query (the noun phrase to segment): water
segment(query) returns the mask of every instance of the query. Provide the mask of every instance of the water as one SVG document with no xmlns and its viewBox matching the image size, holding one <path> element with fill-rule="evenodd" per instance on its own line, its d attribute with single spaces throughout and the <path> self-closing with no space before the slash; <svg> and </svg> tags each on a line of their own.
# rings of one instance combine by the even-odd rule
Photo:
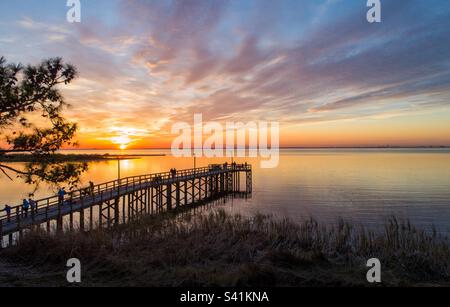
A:
<svg viewBox="0 0 450 307">
<path fill-rule="evenodd" d="M 416 225 L 426 228 L 433 225 L 446 234 L 450 234 L 450 149 L 352 149 L 292 150 L 281 150 L 279 167 L 275 169 L 260 169 L 258 159 L 235 159 L 239 163 L 248 162 L 253 164 L 253 194 L 251 199 L 234 199 L 223 206 L 231 212 L 246 214 L 262 213 L 299 220 L 311 217 L 327 223 L 335 222 L 340 217 L 372 227 L 379 227 L 385 220 L 394 215 L 400 218 L 409 219 Z M 178 169 L 193 168 L 193 158 L 175 158 L 170 156 L 170 150 L 144 150 L 140 151 L 126 151 L 125 154 L 147 154 L 166 153 L 165 157 L 142 157 L 141 159 L 121 161 L 121 177 L 166 171 L 174 167 Z M 81 177 L 81 185 L 87 185 L 90 180 L 96 183 L 117 179 L 117 161 L 89 162 L 89 170 Z M 3 176 L 0 179 L 0 204 L 17 204 L 33 190 L 33 186 L 29 186 L 17 179 L 13 183 Z M 55 192 L 55 188 L 41 183 L 35 198 L 45 197 Z M 225 159 L 203 159 L 197 159 L 197 167 L 205 166 L 211 163 L 224 163 Z M 70 151 L 74 153 L 107 153 L 104 151 Z M 109 151 L 113 155 L 119 152 Z M 19 162 L 15 167 L 21 167 Z"/>
</svg>

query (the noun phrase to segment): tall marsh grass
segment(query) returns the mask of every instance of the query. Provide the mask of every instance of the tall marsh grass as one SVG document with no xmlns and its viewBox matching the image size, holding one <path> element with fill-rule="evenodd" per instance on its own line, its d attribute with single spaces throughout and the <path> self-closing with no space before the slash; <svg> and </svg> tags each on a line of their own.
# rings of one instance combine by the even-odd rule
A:
<svg viewBox="0 0 450 307">
<path fill-rule="evenodd" d="M 87 233 L 67 233 L 59 235 L 36 232 L 28 234 L 18 245 L 2 252 L 2 256 L 12 261 L 31 264 L 36 267 L 57 272 L 64 270 L 67 259 L 75 257 L 80 259 L 84 268 L 86 285 L 155 286 L 306 286 L 314 285 L 329 286 L 366 286 L 366 261 L 370 258 L 379 258 L 382 264 L 382 279 L 384 285 L 400 286 L 409 285 L 447 285 L 450 279 L 450 254 L 449 241 L 435 231 L 427 232 L 417 229 L 408 222 L 391 218 L 381 232 L 368 231 L 365 227 L 340 220 L 334 225 L 324 225 L 312 219 L 297 223 L 287 219 L 279 220 L 269 216 L 259 215 L 252 217 L 228 214 L 224 211 L 218 210 L 207 214 L 146 218 L 108 230 L 98 230 Z"/>
</svg>

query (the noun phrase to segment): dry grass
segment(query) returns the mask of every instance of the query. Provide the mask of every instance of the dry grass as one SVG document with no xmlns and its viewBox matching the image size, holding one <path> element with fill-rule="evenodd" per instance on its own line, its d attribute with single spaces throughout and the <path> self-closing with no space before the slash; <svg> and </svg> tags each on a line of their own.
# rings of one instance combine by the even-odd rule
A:
<svg viewBox="0 0 450 307">
<path fill-rule="evenodd" d="M 73 257 L 79 258 L 83 266 L 83 285 L 90 286 L 299 286 L 367 286 L 365 262 L 373 257 L 381 259 L 383 285 L 394 286 L 447 285 L 450 278 L 450 250 L 448 240 L 435 233 L 428 233 L 418 230 L 407 222 L 400 222 L 393 218 L 386 225 L 383 233 L 375 233 L 343 221 L 334 226 L 323 225 L 313 220 L 296 223 L 260 215 L 249 218 L 237 215 L 229 215 L 220 210 L 208 214 L 195 216 L 147 218 L 109 231 L 101 230 L 83 234 L 77 233 L 67 233 L 59 236 L 42 233 L 29 234 L 18 246 L 4 251 L 2 256 L 16 263 L 25 263 L 46 272 L 48 278 L 40 279 L 38 284 L 64 285 L 66 260 Z"/>
</svg>

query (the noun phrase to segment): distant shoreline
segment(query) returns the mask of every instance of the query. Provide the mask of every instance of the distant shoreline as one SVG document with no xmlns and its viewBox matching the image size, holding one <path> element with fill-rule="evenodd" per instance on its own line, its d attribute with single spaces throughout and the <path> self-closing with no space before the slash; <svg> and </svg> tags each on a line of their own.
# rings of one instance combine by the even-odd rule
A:
<svg viewBox="0 0 450 307">
<path fill-rule="evenodd" d="M 55 154 L 44 156 L 38 156 L 30 154 L 17 154 L 13 153 L 9 154 L 0 155 L 0 162 L 6 163 L 21 162 L 89 162 L 100 161 L 119 160 L 138 159 L 144 156 L 165 156 L 165 154 L 155 154 L 133 155 L 126 155 L 96 154 Z"/>
<path fill-rule="evenodd" d="M 322 147 L 279 147 L 279 149 L 450 149 L 450 146 L 366 146 L 368 147 L 363 146 L 357 147 L 359 146 L 335 146 L 337 147 L 329 146 L 324 146 Z M 120 151 L 117 149 L 112 149 L 114 148 L 107 149 L 89 148 L 85 149 L 79 148 L 81 149 L 63 149 L 60 151 Z M 171 148 L 135 148 L 131 149 L 128 149 L 125 151 L 151 150 L 171 150 Z M 193 150 L 197 148 L 190 148 Z M 250 148 L 246 148 L 247 150 Z M 237 149 L 239 148 L 234 148 Z"/>
<path fill-rule="evenodd" d="M 160 153 L 154 153 L 156 154 L 148 153 L 136 154 L 132 153 L 128 154 L 101 153 L 76 153 L 76 151 L 106 151 L 108 150 L 92 149 L 75 150 L 71 149 L 69 150 L 62 150 L 58 153 L 50 155 L 42 156 L 25 153 L 13 153 L 15 152 L 3 153 L 0 150 L 0 162 L 3 163 L 26 162 L 89 162 L 115 160 L 127 160 L 138 159 L 144 157 L 164 157 L 168 154 Z M 284 147 L 279 150 L 362 150 L 417 150 L 421 149 L 428 150 L 450 149 L 450 147 L 306 147 Z M 150 150 L 157 150 L 155 149 L 138 149 L 134 150 L 129 150 L 129 152 L 141 150 L 143 151 Z"/>
</svg>

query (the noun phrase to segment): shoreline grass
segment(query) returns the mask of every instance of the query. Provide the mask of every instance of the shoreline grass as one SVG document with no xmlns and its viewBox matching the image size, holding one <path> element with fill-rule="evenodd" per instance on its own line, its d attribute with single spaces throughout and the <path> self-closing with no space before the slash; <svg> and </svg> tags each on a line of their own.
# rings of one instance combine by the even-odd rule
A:
<svg viewBox="0 0 450 307">
<path fill-rule="evenodd" d="M 321 224 L 313 219 L 297 223 L 287 219 L 277 220 L 269 216 L 257 215 L 250 217 L 227 214 L 223 209 L 205 214 L 195 215 L 150 217 L 110 230 L 98 230 L 87 233 L 67 233 L 60 235 L 38 232 L 29 234 L 16 246 L 1 252 L 0 257 L 11 263 L 28 265 L 42 272 L 41 276 L 27 280 L 30 284 L 67 286 L 65 279 L 66 261 L 70 258 L 79 258 L 83 267 L 83 286 L 274 286 L 370 286 L 366 280 L 366 261 L 370 258 L 379 258 L 382 264 L 382 281 L 384 286 L 450 286 L 450 253 L 449 240 L 435 232 L 430 233 L 417 229 L 408 222 L 401 222 L 393 218 L 386 224 L 383 232 L 377 233 L 366 230 L 363 226 L 351 224 L 342 220 L 333 226 Z"/>
</svg>

